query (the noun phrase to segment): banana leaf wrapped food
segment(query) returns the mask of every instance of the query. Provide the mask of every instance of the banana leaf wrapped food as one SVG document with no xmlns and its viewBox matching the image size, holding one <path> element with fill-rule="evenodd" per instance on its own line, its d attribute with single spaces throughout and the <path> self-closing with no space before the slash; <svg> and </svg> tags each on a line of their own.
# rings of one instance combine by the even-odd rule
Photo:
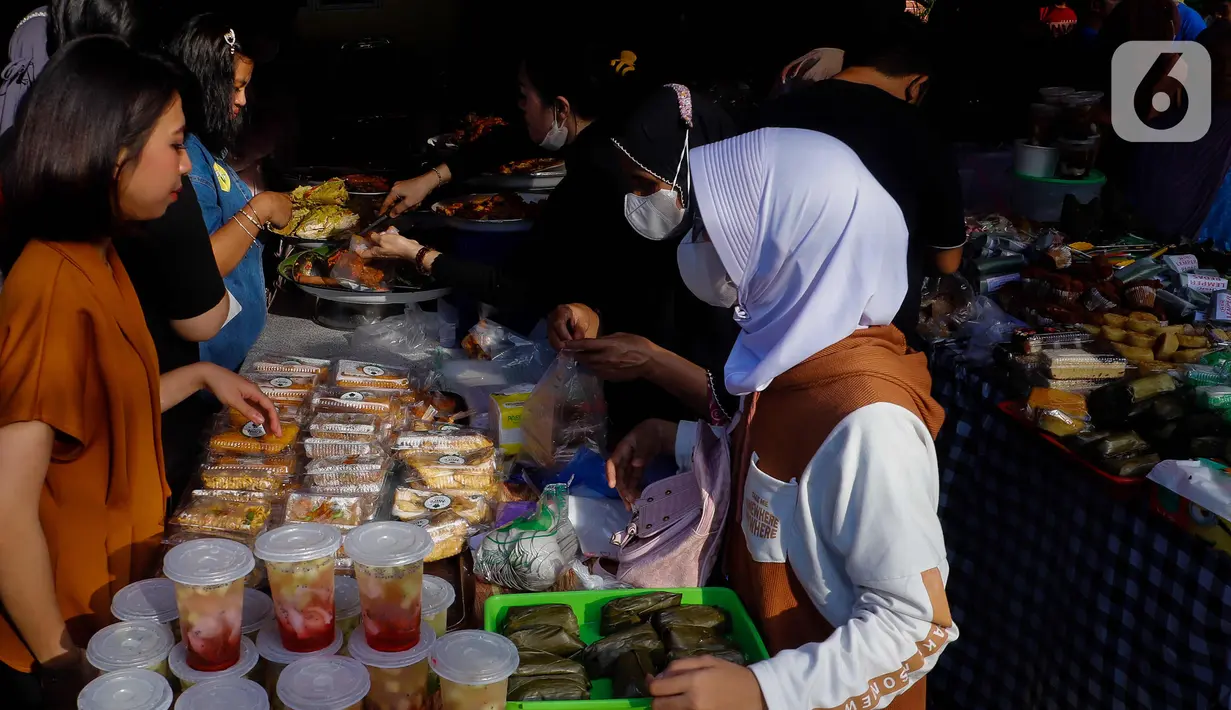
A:
<svg viewBox="0 0 1231 710">
<path fill-rule="evenodd" d="M 519 665 L 513 675 L 518 677 L 533 676 L 547 676 L 556 675 L 577 676 L 589 682 L 583 665 L 577 661 L 540 651 L 526 650 L 528 651 L 519 651 Z"/>
<path fill-rule="evenodd" d="M 682 596 L 678 594 L 667 592 L 652 592 L 652 593 L 618 598 L 602 606 L 600 632 L 605 636 L 613 632 L 640 624 L 648 619 L 651 614 L 666 609 L 680 606 Z"/>
<path fill-rule="evenodd" d="M 579 635 L 579 624 L 573 609 L 565 604 L 546 604 L 542 605 L 510 608 L 503 624 L 502 633 L 506 636 L 511 633 L 530 626 L 541 625 L 552 625 L 561 627 L 575 635 Z"/>
<path fill-rule="evenodd" d="M 563 657 L 568 657 L 586 647 L 578 635 L 558 626 L 544 625 L 532 625 L 507 634 L 506 636 L 520 651 L 531 650 L 541 651 Z"/>
<path fill-rule="evenodd" d="M 650 653 L 646 651 L 632 651 L 620 655 L 615 662 L 612 680 L 612 697 L 621 699 L 642 698 L 651 697 L 646 677 L 656 675 L 657 669 Z"/>
<path fill-rule="evenodd" d="M 665 657 L 665 649 L 662 641 L 654 632 L 653 628 L 648 623 L 636 626 L 618 631 L 592 643 L 582 652 L 581 657 L 590 678 L 610 677 L 614 671 L 615 663 L 621 654 L 632 651 L 647 651 L 655 661 Z"/>
<path fill-rule="evenodd" d="M 589 686 L 575 676 L 565 675 L 552 675 L 548 676 L 535 676 L 511 677 L 509 681 L 507 701 L 549 701 L 586 700 L 590 697 Z"/>
<path fill-rule="evenodd" d="M 747 660 L 742 652 L 737 650 L 726 650 L 714 652 L 691 650 L 676 650 L 668 653 L 668 662 L 701 656 L 712 656 L 721 660 L 737 664 L 743 666 L 747 664 Z"/>
<path fill-rule="evenodd" d="M 682 650 L 703 653 L 712 653 L 728 650 L 738 650 L 737 645 L 729 639 L 708 628 L 688 626 L 675 626 L 665 629 L 662 635 L 662 639 L 668 651 L 678 651 Z"/>
<path fill-rule="evenodd" d="M 730 630 L 730 619 L 728 613 L 719 607 L 704 605 L 689 605 L 676 607 L 654 613 L 651 617 L 651 622 L 657 632 L 663 634 L 666 629 L 678 626 L 691 626 L 712 629 L 719 634 L 726 633 Z"/>
</svg>

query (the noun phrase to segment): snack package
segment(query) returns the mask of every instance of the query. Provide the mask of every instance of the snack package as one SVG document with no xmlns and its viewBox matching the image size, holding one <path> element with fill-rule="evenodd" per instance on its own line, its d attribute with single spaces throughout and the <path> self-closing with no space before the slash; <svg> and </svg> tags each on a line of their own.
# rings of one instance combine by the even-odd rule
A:
<svg viewBox="0 0 1231 710">
<path fill-rule="evenodd" d="M 239 534 L 249 538 L 258 535 L 265 527 L 273 510 L 269 500 L 252 499 L 247 501 L 233 500 L 225 494 L 221 496 L 207 495 L 193 495 L 171 517 L 169 525 L 182 530 L 189 529 L 200 532 L 213 532 Z"/>
<path fill-rule="evenodd" d="M 380 493 L 384 488 L 390 463 L 388 458 L 383 456 L 361 456 L 357 457 L 344 457 L 322 458 L 311 461 L 305 470 L 304 479 L 309 492 L 336 494 L 371 494 Z"/>
<path fill-rule="evenodd" d="M 489 523 L 494 519 L 494 510 L 491 500 L 481 492 L 465 490 L 423 490 L 406 487 L 398 487 L 395 492 L 393 507 L 393 516 L 400 520 L 409 521 L 427 518 L 432 519 L 450 514 L 459 516 L 473 526 Z"/>
<path fill-rule="evenodd" d="M 303 403 L 288 401 L 274 401 L 280 423 L 287 422 L 301 425 L 309 412 L 308 408 Z M 247 416 L 233 408 L 227 410 L 228 421 L 235 427 L 242 427 L 251 421 Z"/>
<path fill-rule="evenodd" d="M 584 371 L 571 354 L 561 353 L 539 382 L 525 404 L 522 428 L 524 441 L 523 454 L 540 467 L 549 470 L 555 470 L 567 465 L 579 448 L 589 445 L 599 450 L 604 449 L 606 430 L 606 408 L 601 381 L 594 375 Z"/>
<path fill-rule="evenodd" d="M 370 413 L 389 420 L 391 424 L 396 425 L 396 416 L 402 404 L 401 397 L 398 393 L 387 391 L 331 387 L 319 389 L 312 398 L 312 408 L 315 413 Z"/>
<path fill-rule="evenodd" d="M 310 396 L 317 383 L 317 375 L 297 375 L 275 374 L 249 373 L 248 377 L 261 388 L 262 392 L 272 400 L 276 402 L 305 402 Z"/>
<path fill-rule="evenodd" d="M 1052 410 L 1064 411 L 1074 418 L 1085 419 L 1089 417 L 1085 396 L 1065 391 L 1054 390 L 1048 388 L 1036 387 L 1033 388 L 1027 401 L 1027 406 L 1031 411 Z"/>
<path fill-rule="evenodd" d="M 244 371 L 273 375 L 303 375 L 314 376 L 321 380 L 327 375 L 329 366 L 328 360 L 276 353 L 261 353 L 249 357 L 248 363 L 245 367 Z"/>
<path fill-rule="evenodd" d="M 276 495 L 287 492 L 295 486 L 296 478 L 293 474 L 273 473 L 256 467 L 247 469 L 218 469 L 203 466 L 200 472 L 201 486 L 207 490 L 237 490 L 266 493 Z"/>
<path fill-rule="evenodd" d="M 350 360 L 341 360 L 337 363 L 334 381 L 335 386 L 347 389 L 359 389 L 405 391 L 410 389 L 410 377 L 408 369 L 374 363 Z"/>
<path fill-rule="evenodd" d="M 415 459 L 413 463 L 408 463 L 404 481 L 407 486 L 421 490 L 473 490 L 494 497 L 503 478 L 494 458 L 475 464 L 467 464 L 462 456 L 444 455 L 429 460 Z"/>
<path fill-rule="evenodd" d="M 212 453 L 201 467 L 201 472 L 251 471 L 264 475 L 291 475 L 297 471 L 298 459 L 293 453 L 287 453 L 271 456 L 243 455 L 228 453 Z"/>
<path fill-rule="evenodd" d="M 337 495 L 294 492 L 287 499 L 286 522 L 311 522 L 324 523 L 342 526 L 356 526 L 371 520 L 377 511 L 380 497 L 369 495 Z"/>
<path fill-rule="evenodd" d="M 407 431 L 398 436 L 394 445 L 395 452 L 404 460 L 422 455 L 444 455 L 448 454 L 465 457 L 469 462 L 476 456 L 494 456 L 494 443 L 482 431 L 447 424 L 437 426 L 425 431 Z"/>
<path fill-rule="evenodd" d="M 1069 379 L 1115 379 L 1123 376 L 1127 367 L 1127 361 L 1122 357 L 1092 354 L 1081 350 L 1055 350 L 1045 352 L 1042 357 L 1044 367 L 1051 378 L 1060 380 Z"/>
<path fill-rule="evenodd" d="M 461 553 L 466 547 L 471 531 L 471 525 L 463 518 L 450 511 L 446 514 L 415 520 L 411 523 L 424 529 L 432 537 L 434 544 L 433 550 L 424 561 L 431 562 L 454 556 Z"/>
<path fill-rule="evenodd" d="M 264 426 L 250 422 L 238 427 L 225 420 L 217 425 L 207 447 L 212 451 L 271 455 L 280 454 L 290 449 L 299 435 L 299 426 L 289 422 L 281 424 L 282 436 L 277 436 L 267 432 Z"/>
<path fill-rule="evenodd" d="M 321 413 L 314 416 L 309 427 L 312 436 L 317 437 L 366 442 L 378 441 L 384 438 L 385 423 L 374 414 L 364 413 Z"/>
<path fill-rule="evenodd" d="M 319 437 L 314 436 L 303 440 L 306 457 L 313 458 L 363 456 L 384 456 L 386 452 L 382 444 L 376 440 L 368 441 L 357 441 L 352 439 Z"/>
</svg>

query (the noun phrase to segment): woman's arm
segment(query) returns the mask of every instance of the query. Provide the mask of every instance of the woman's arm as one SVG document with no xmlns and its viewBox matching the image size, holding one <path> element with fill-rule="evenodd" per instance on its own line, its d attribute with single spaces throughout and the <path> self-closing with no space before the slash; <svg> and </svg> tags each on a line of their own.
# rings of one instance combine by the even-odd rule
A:
<svg viewBox="0 0 1231 710">
<path fill-rule="evenodd" d="M 200 362 L 164 373 L 160 379 L 160 409 L 165 412 L 202 389 L 210 391 L 223 405 L 232 407 L 257 424 L 268 424 L 270 431 L 276 435 L 282 435 L 276 407 L 257 385 L 242 376 L 211 363 Z"/>
<path fill-rule="evenodd" d="M 225 323 L 229 310 L 230 296 L 224 295 L 222 299 L 210 310 L 198 316 L 190 318 L 170 321 L 172 328 L 179 337 L 189 342 L 205 342 L 216 336 Z"/>
<path fill-rule="evenodd" d="M 55 432 L 48 424 L 36 421 L 24 421 L 0 427 L 0 451 L 5 451 L 4 495 L 0 496 L 0 602 L 39 665 L 54 665 L 62 659 L 79 653 L 70 639 L 58 606 L 49 551 L 39 518 L 39 499 L 51 458 Z"/>
<path fill-rule="evenodd" d="M 230 274 L 238 265 L 259 234 L 264 225 L 268 223 L 277 228 L 281 228 L 290 222 L 292 211 L 291 201 L 285 194 L 274 192 L 264 192 L 255 196 L 241 211 L 247 214 L 237 214 L 225 220 L 211 235 L 210 239 L 219 271 L 224 277 Z"/>
<path fill-rule="evenodd" d="M 574 340 L 563 343 L 562 350 L 573 353 L 579 361 L 604 380 L 622 382 L 643 379 L 651 382 L 674 396 L 695 412 L 709 419 L 709 377 L 705 369 L 681 356 L 660 346 L 641 336 L 624 333 L 617 333 L 603 337 Z"/>
</svg>

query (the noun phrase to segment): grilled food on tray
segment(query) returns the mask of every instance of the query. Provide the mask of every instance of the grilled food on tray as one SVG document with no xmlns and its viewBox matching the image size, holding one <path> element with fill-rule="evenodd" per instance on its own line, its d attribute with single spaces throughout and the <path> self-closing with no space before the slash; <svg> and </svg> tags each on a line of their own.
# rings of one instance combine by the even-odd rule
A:
<svg viewBox="0 0 1231 710">
<path fill-rule="evenodd" d="M 517 193 L 476 196 L 465 199 L 439 203 L 437 211 L 447 216 L 472 220 L 493 221 L 535 219 L 541 209 L 539 204 L 526 202 Z"/>
<path fill-rule="evenodd" d="M 542 158 L 536 158 L 514 161 L 506 164 L 499 167 L 498 172 L 505 175 L 519 175 L 543 172 L 562 165 L 562 161 L 558 158 L 546 157 Z"/>
<path fill-rule="evenodd" d="M 388 192 L 390 188 L 389 182 L 384 178 L 378 176 L 357 174 L 343 176 L 341 179 L 349 191 L 357 193 L 379 193 Z"/>
<path fill-rule="evenodd" d="M 332 205 L 336 206 L 345 204 L 349 197 L 345 183 L 342 178 L 333 178 L 318 185 L 312 186 L 301 186 L 294 189 L 290 196 L 295 207 L 308 207 L 326 205 Z"/>
<path fill-rule="evenodd" d="M 336 205 L 321 205 L 317 206 L 294 207 L 292 214 L 292 218 L 284 228 L 273 231 L 283 236 L 291 236 L 304 239 L 326 239 L 344 232 L 354 227 L 359 221 L 358 214 L 346 208 Z"/>
</svg>

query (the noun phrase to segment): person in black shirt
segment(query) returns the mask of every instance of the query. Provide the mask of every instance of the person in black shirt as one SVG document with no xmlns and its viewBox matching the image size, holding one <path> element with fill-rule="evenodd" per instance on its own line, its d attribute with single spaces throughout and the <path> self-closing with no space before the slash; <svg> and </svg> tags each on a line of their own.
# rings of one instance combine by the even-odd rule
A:
<svg viewBox="0 0 1231 710">
<path fill-rule="evenodd" d="M 925 24 L 911 14 L 903 13 L 882 25 L 846 57 L 845 69 L 832 79 L 810 85 L 765 104 L 754 128 L 777 127 L 810 129 L 836 137 L 854 150 L 875 178 L 900 205 L 910 233 L 907 258 L 909 289 L 894 323 L 916 349 L 923 344 L 916 332 L 924 276 L 956 272 L 966 238 L 960 180 L 953 153 L 932 133 L 917 107 L 926 93 L 932 69 Z"/>
</svg>

